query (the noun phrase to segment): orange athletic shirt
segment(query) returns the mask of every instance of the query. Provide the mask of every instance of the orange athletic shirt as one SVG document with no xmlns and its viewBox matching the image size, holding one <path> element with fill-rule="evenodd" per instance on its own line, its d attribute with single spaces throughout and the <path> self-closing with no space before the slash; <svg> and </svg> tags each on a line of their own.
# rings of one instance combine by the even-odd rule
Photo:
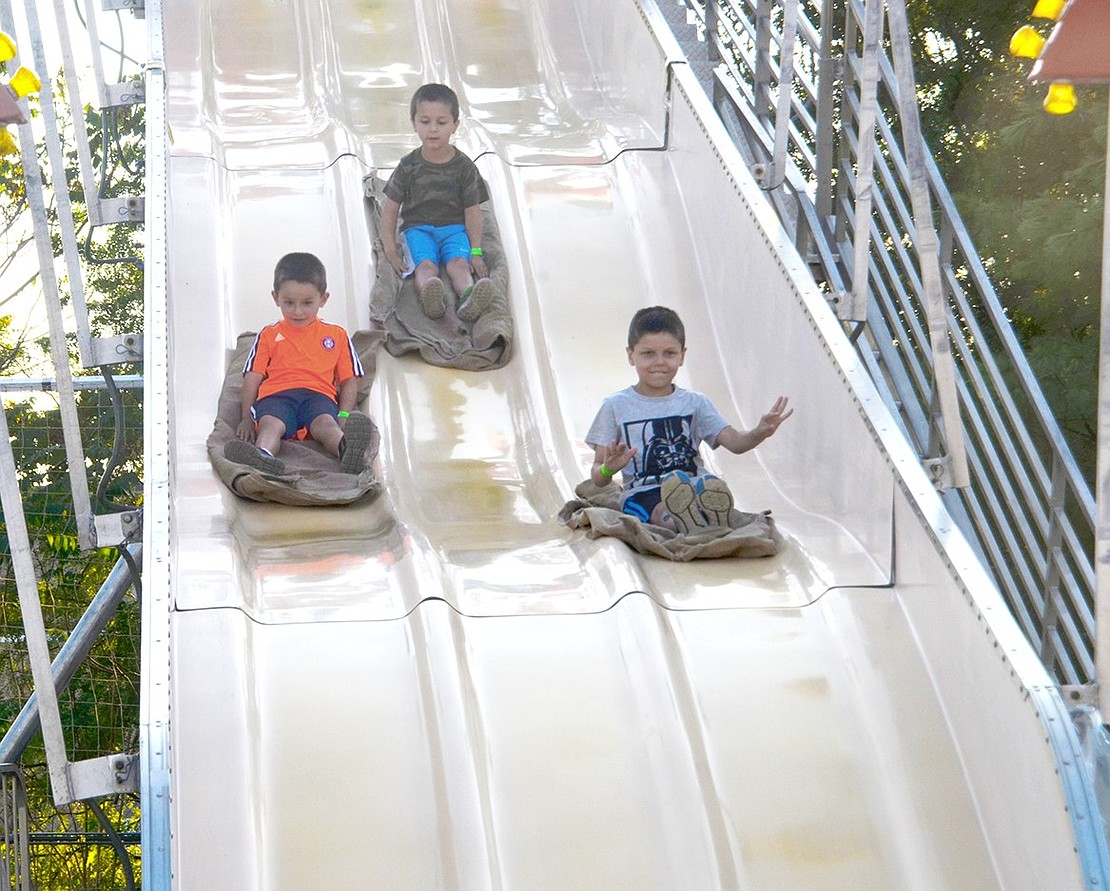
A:
<svg viewBox="0 0 1110 891">
<path fill-rule="evenodd" d="M 363 368 L 347 333 L 341 326 L 329 324 L 318 319 L 305 328 L 296 328 L 283 319 L 262 329 L 257 336 L 244 365 L 244 373 L 253 372 L 264 375 L 258 398 L 291 389 L 305 388 L 337 399 L 338 384 L 349 378 L 363 376 Z"/>
</svg>

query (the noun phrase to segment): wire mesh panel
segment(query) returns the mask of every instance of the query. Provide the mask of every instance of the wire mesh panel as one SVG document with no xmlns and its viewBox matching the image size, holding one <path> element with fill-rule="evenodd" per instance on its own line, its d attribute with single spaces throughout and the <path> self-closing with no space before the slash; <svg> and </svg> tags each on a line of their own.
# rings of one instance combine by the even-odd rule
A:
<svg viewBox="0 0 1110 891">
<path fill-rule="evenodd" d="M 3 888 L 12 891 L 31 891 L 30 864 L 28 827 L 28 807 L 21 774 L 15 765 L 5 764 L 0 767 L 0 863 L 3 873 Z"/>
<path fill-rule="evenodd" d="M 58 465 L 63 461 L 61 422 L 50 396 L 41 395 L 6 405 L 34 558 L 40 598 L 53 654 L 64 644 L 120 557 L 120 548 L 103 548 L 88 552 L 79 550 L 67 493 L 67 478 Z M 138 798 L 118 795 L 97 805 L 108 825 L 87 805 L 78 803 L 60 810 L 54 806 L 40 738 L 36 735 L 21 759 L 30 811 L 29 868 L 37 889 L 108 891 L 129 888 L 130 863 L 124 866 L 117 851 L 122 844 L 129 858 L 138 860 Z M 67 750 L 74 761 L 137 749 L 140 628 L 138 575 L 133 576 L 134 585 L 59 698 Z M 117 446 L 116 413 L 111 395 L 102 390 L 80 394 L 80 410 L 90 458 L 90 477 L 105 504 L 133 502 L 142 469 L 133 451 L 141 441 L 141 391 L 123 392 L 122 452 Z M 34 690 L 7 541 L 0 524 L 0 727 L 9 728 Z"/>
</svg>

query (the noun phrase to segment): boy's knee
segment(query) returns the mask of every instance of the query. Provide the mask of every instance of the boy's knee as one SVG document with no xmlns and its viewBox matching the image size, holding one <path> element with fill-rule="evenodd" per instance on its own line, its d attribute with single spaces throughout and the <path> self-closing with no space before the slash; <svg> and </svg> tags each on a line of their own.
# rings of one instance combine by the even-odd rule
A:
<svg viewBox="0 0 1110 891">
<path fill-rule="evenodd" d="M 281 419 L 274 415 L 265 414 L 261 416 L 257 422 L 257 431 L 258 435 L 272 435 L 279 438 L 284 438 L 287 429 L 285 423 Z"/>
<path fill-rule="evenodd" d="M 318 415 L 310 422 L 309 427 L 310 433 L 334 428 L 338 429 L 338 422 L 335 416 L 328 413 L 323 413 Z"/>
</svg>

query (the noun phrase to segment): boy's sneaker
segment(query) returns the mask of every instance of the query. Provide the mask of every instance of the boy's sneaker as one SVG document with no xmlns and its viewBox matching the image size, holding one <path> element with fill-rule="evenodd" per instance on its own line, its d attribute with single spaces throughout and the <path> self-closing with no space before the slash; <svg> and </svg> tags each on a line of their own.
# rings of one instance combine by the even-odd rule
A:
<svg viewBox="0 0 1110 891">
<path fill-rule="evenodd" d="M 734 503 L 732 494 L 724 480 L 712 475 L 696 477 L 695 487 L 698 504 L 707 521 L 710 526 L 730 527 L 731 513 Z"/>
<path fill-rule="evenodd" d="M 344 428 L 344 434 L 339 446 L 339 463 L 341 471 L 357 475 L 365 468 L 365 454 L 373 434 L 373 425 L 369 418 L 361 412 L 352 411 L 347 419 Z"/>
<path fill-rule="evenodd" d="M 467 322 L 472 322 L 478 319 L 491 305 L 495 294 L 495 288 L 491 280 L 486 276 L 477 281 L 465 290 L 457 313 L 460 320 Z"/>
<path fill-rule="evenodd" d="M 675 471 L 665 476 L 661 484 L 661 500 L 675 522 L 678 532 L 684 534 L 707 528 L 707 522 L 698 505 L 698 495 L 694 484 L 686 474 L 680 471 Z"/>
<path fill-rule="evenodd" d="M 224 457 L 233 462 L 249 466 L 263 473 L 271 475 L 284 475 L 286 471 L 284 463 L 280 460 L 251 443 L 241 440 L 235 439 L 228 442 L 224 448 Z"/>
<path fill-rule="evenodd" d="M 443 317 L 446 311 L 445 298 L 445 287 L 441 279 L 433 277 L 426 281 L 420 292 L 420 297 L 425 314 L 432 319 L 438 319 Z"/>
</svg>

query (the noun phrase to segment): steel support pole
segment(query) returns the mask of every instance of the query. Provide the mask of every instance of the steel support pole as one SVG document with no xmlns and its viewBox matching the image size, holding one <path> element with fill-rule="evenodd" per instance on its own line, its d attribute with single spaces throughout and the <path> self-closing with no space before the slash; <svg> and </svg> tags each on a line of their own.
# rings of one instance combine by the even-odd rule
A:
<svg viewBox="0 0 1110 891">
<path fill-rule="evenodd" d="M 1110 146 L 1108 146 L 1104 187 L 1104 212 L 1102 252 L 1101 301 L 1097 436 L 1095 554 L 1096 592 L 1096 631 L 1095 664 L 1099 708 L 1103 712 L 1107 711 L 1101 700 L 1102 682 L 1110 676 Z"/>
<path fill-rule="evenodd" d="M 51 670 L 51 659 L 45 625 L 38 593 L 38 582 L 18 484 L 19 479 L 14 460 L 5 412 L 0 404 L 0 500 L 16 579 L 17 589 L 29 660 L 34 683 L 51 787 L 55 804 L 60 806 L 73 800 L 68 777 L 68 759 L 62 729 L 59 707 Z"/>
<path fill-rule="evenodd" d="M 960 413 L 953 353 L 951 348 L 948 306 L 941 276 L 938 238 L 934 223 L 911 52 L 905 0 L 887 0 L 891 50 L 898 86 L 898 105 L 915 230 L 915 246 L 919 267 L 932 356 L 933 383 L 940 420 L 943 424 L 945 448 L 943 456 L 928 456 L 935 459 L 927 463 L 937 489 L 961 488 L 969 485 L 964 430 Z"/>
<path fill-rule="evenodd" d="M 842 321 L 866 321 L 869 292 L 869 266 L 871 242 L 872 193 L 874 185 L 875 126 L 877 111 L 877 95 L 879 76 L 879 61 L 883 31 L 883 0 L 866 0 L 864 16 L 863 45 L 859 103 L 860 107 L 857 129 L 858 149 L 855 176 L 854 222 L 852 236 L 853 255 L 851 291 L 838 306 L 838 316 Z"/>
</svg>

